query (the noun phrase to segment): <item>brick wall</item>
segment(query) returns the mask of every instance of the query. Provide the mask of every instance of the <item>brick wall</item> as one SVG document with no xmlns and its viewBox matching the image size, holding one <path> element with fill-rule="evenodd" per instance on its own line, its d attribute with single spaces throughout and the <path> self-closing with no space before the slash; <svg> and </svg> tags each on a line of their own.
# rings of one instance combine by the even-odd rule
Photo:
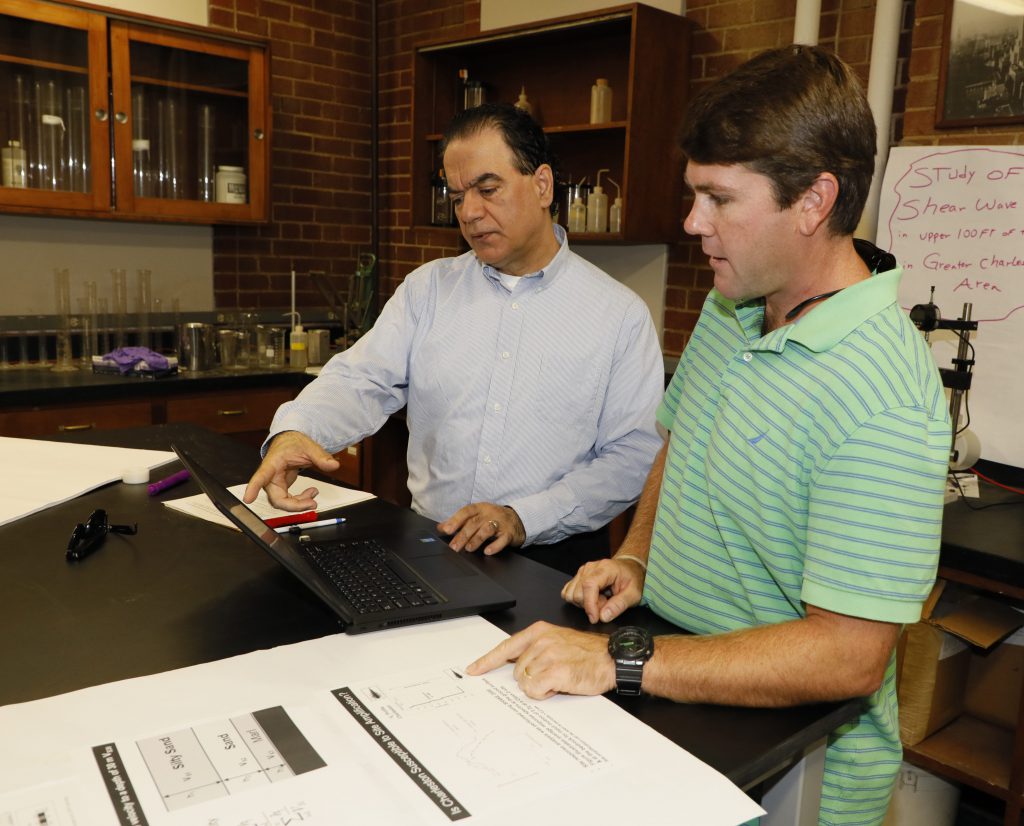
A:
<svg viewBox="0 0 1024 826">
<path fill-rule="evenodd" d="M 217 306 L 287 307 L 290 262 L 302 273 L 312 268 L 347 276 L 354 268 L 355 257 L 369 246 L 369 0 L 210 0 L 210 24 L 271 37 L 273 98 L 272 219 L 267 227 L 215 228 L 215 291 Z M 378 0 L 380 128 L 380 294 L 386 299 L 413 267 L 439 256 L 456 254 L 464 248 L 456 231 L 410 227 L 412 48 L 418 41 L 454 38 L 479 32 L 480 0 Z M 1024 132 L 1019 127 L 935 131 L 934 122 L 945 0 L 905 0 L 891 135 L 892 143 L 1021 143 Z M 690 84 L 695 91 L 761 50 L 791 42 L 796 0 L 687 0 L 687 15 L 694 23 Z M 670 248 L 665 305 L 665 351 L 680 354 L 713 280 L 697 240 L 688 240 Z M 866 83 L 874 18 L 874 0 L 823 0 L 819 41 L 852 64 Z M 319 303 L 319 297 L 300 282 L 299 303 Z"/>
<path fill-rule="evenodd" d="M 365 0 L 209 0 L 210 25 L 270 38 L 272 127 L 270 223 L 258 226 L 217 226 L 214 231 L 214 295 L 217 308 L 250 307 L 285 310 L 290 305 L 290 268 L 295 265 L 297 306 L 323 305 L 321 297 L 303 275 L 313 268 L 346 276 L 354 271 L 357 255 L 370 249 L 370 25 Z"/>
<path fill-rule="evenodd" d="M 419 265 L 439 257 L 459 254 L 464 248 L 457 230 L 420 227 L 412 228 L 410 193 L 411 189 L 412 141 L 411 115 L 412 97 L 412 50 L 416 44 L 428 40 L 444 40 L 478 33 L 480 29 L 480 0 L 378 0 L 379 42 L 379 70 L 381 178 L 381 246 L 380 279 L 381 296 L 389 296 L 409 272 Z"/>
</svg>

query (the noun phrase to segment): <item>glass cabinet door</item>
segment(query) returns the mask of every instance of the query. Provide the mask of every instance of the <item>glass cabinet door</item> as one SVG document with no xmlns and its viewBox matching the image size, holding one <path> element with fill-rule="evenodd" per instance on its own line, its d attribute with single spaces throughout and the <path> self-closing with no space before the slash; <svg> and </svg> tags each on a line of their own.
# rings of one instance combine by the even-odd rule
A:
<svg viewBox="0 0 1024 826">
<path fill-rule="evenodd" d="M 241 43 L 193 37 L 186 33 L 160 30 L 113 20 L 110 25 L 112 76 L 116 209 L 141 216 L 176 217 L 185 220 L 260 220 L 265 212 L 267 157 L 265 59 L 264 50 Z"/>
<path fill-rule="evenodd" d="M 67 211 L 110 209 L 109 130 L 106 75 L 106 17 L 76 9 L 12 0 L 0 0 L 0 156 L 2 160 L 0 202 L 27 208 L 60 208 Z"/>
</svg>

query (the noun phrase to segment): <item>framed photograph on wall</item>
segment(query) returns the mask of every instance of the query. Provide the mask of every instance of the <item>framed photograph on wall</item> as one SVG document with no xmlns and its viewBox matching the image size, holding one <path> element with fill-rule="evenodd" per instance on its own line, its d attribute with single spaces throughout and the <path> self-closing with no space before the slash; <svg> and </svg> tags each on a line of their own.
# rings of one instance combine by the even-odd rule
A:
<svg viewBox="0 0 1024 826">
<path fill-rule="evenodd" d="M 936 120 L 936 127 L 956 127 L 1024 123 L 1024 0 L 946 0 L 945 31 L 943 42 Z"/>
</svg>

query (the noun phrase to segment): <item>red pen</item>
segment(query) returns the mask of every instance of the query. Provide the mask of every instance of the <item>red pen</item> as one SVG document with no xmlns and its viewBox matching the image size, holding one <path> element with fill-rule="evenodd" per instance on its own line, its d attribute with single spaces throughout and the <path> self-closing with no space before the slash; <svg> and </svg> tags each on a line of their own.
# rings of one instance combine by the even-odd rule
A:
<svg viewBox="0 0 1024 826">
<path fill-rule="evenodd" d="M 265 520 L 265 524 L 272 528 L 296 524 L 317 519 L 318 515 L 316 511 L 291 514 L 284 516 L 269 518 Z"/>
</svg>

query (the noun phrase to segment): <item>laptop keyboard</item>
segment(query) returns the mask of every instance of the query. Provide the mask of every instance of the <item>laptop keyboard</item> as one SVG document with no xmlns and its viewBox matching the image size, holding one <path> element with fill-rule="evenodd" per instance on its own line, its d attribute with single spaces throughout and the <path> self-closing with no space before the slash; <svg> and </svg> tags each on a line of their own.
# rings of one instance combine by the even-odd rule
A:
<svg viewBox="0 0 1024 826">
<path fill-rule="evenodd" d="M 412 606 L 437 605 L 439 600 L 410 572 L 400 573 L 390 565 L 386 549 L 375 540 L 357 540 L 332 542 L 302 543 L 302 551 L 310 562 L 323 573 L 345 599 L 349 601 L 355 611 L 360 614 L 394 611 Z"/>
</svg>

